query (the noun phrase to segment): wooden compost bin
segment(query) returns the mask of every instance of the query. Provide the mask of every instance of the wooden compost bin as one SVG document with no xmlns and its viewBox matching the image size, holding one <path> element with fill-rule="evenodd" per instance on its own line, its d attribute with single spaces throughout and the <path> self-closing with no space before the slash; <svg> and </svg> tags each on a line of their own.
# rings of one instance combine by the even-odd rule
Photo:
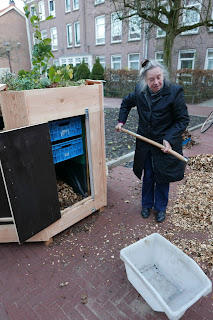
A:
<svg viewBox="0 0 213 320">
<path fill-rule="evenodd" d="M 59 88 L 29 90 L 16 92 L 12 91 L 0 91 L 0 104 L 5 128 L 0 133 L 0 188 L 2 207 L 0 211 L 0 242 L 17 242 L 50 241 L 54 236 L 97 210 L 102 210 L 107 203 L 106 194 L 105 134 L 104 129 L 103 94 L 103 85 L 92 81 L 87 81 L 87 85 Z M 49 130 L 49 122 L 56 120 L 69 118 L 81 115 L 85 119 L 86 145 L 86 155 L 88 171 L 88 175 L 90 182 L 90 194 L 84 199 L 65 209 L 60 211 L 56 181 L 55 167 L 53 162 L 52 149 Z M 5 85 L 0 85 L 0 90 L 5 90 Z"/>
</svg>

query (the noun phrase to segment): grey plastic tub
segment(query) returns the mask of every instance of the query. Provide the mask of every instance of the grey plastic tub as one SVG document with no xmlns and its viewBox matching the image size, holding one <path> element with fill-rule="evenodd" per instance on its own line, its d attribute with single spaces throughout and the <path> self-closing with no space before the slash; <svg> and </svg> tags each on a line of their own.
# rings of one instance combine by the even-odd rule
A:
<svg viewBox="0 0 213 320">
<path fill-rule="evenodd" d="M 127 277 L 130 282 L 150 306 L 154 311 L 165 312 L 169 319 L 174 320 L 180 319 L 187 309 L 203 296 L 209 294 L 212 290 L 212 283 L 195 261 L 185 254 L 178 248 L 162 236 L 156 233 L 154 233 L 121 250 L 120 255 L 121 260 L 125 263 Z"/>
</svg>

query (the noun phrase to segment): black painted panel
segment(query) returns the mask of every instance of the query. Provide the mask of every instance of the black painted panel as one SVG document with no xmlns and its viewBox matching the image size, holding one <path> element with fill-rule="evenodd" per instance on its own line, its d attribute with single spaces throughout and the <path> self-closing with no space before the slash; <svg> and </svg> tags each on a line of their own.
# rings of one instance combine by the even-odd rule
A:
<svg viewBox="0 0 213 320">
<path fill-rule="evenodd" d="M 4 184 L 2 174 L 0 169 L 0 218 L 7 217 L 11 217 L 11 213 L 10 210 L 6 193 Z"/>
<path fill-rule="evenodd" d="M 22 243 L 60 218 L 60 209 L 59 205 L 56 181 L 55 170 L 53 162 L 52 151 L 49 132 L 49 128 L 48 124 L 42 124 L 0 133 L 0 156 L 9 194 L 16 226 L 20 243 Z"/>
</svg>

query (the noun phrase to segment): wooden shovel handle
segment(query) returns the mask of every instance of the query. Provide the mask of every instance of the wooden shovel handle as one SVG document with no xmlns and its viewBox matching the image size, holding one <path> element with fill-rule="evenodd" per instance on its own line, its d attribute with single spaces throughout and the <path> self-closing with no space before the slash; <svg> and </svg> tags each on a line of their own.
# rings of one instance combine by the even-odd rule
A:
<svg viewBox="0 0 213 320">
<path fill-rule="evenodd" d="M 133 136 L 148 143 L 153 145 L 161 149 L 164 149 L 165 147 L 165 146 L 159 143 L 145 137 L 128 130 L 123 128 L 121 128 L 121 131 L 128 134 Z M 175 151 L 169 148 L 168 153 L 174 156 L 185 163 L 189 162 L 188 161 L 188 158 L 183 156 Z"/>
</svg>

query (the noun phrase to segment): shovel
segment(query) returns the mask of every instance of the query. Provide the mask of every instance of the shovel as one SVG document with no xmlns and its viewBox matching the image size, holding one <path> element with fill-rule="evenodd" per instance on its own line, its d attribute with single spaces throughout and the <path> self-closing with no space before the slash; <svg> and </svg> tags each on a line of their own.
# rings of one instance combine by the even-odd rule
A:
<svg viewBox="0 0 213 320">
<path fill-rule="evenodd" d="M 164 145 L 163 145 L 152 140 L 140 135 L 126 129 L 122 128 L 121 127 L 121 131 L 128 134 L 133 136 L 148 143 L 153 145 L 161 149 L 163 149 L 165 148 Z M 174 156 L 186 164 L 187 162 L 188 164 L 188 158 L 183 156 L 175 151 L 171 149 L 169 149 L 167 153 L 168 153 Z"/>
</svg>

